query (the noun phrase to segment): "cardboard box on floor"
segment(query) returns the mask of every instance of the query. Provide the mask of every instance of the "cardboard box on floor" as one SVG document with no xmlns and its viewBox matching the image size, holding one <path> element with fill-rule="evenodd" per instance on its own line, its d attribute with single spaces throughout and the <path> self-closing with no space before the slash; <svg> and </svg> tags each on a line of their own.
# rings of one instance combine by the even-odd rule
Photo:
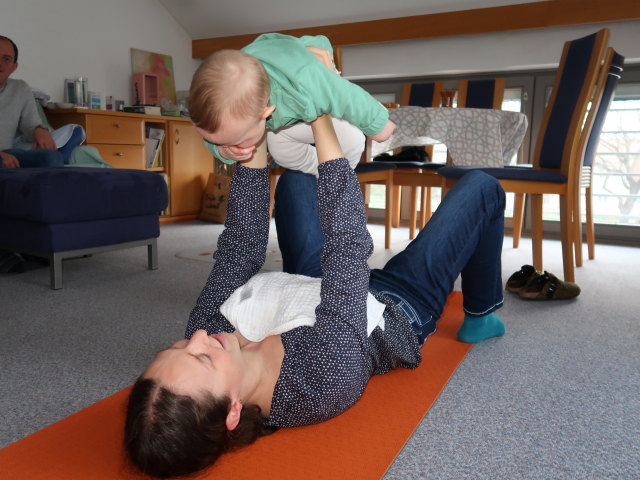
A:
<svg viewBox="0 0 640 480">
<path fill-rule="evenodd" d="M 223 174 L 215 173 L 210 173 L 203 196 L 203 203 L 200 215 L 200 220 L 218 223 L 224 223 L 226 215 L 231 177 Z"/>
</svg>

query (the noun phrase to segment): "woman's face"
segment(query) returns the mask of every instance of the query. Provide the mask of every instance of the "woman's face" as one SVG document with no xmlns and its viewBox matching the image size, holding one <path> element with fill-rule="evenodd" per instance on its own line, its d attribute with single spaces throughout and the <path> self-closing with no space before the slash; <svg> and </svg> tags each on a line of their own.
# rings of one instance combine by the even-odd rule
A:
<svg viewBox="0 0 640 480">
<path fill-rule="evenodd" d="M 144 373 L 142 377 L 155 379 L 175 393 L 193 396 L 202 391 L 209 392 L 215 396 L 227 395 L 234 399 L 239 399 L 245 364 L 238 340 L 234 335 L 227 333 L 208 335 L 205 330 L 197 330 L 189 340 L 180 340 L 166 350 L 160 351 Z"/>
</svg>

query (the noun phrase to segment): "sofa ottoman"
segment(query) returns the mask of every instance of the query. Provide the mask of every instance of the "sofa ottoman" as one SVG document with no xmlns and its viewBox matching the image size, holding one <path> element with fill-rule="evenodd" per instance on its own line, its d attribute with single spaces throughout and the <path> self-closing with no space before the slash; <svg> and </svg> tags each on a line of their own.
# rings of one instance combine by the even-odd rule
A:
<svg viewBox="0 0 640 480">
<path fill-rule="evenodd" d="M 159 214 L 167 206 L 168 196 L 166 184 L 163 178 L 156 173 L 139 170 L 75 167 L 55 168 L 0 169 L 0 248 L 48 258 L 50 263 L 50 281 L 52 290 L 62 288 L 62 260 L 109 250 L 148 245 L 148 269 L 157 269 L 157 238 L 159 234 Z"/>
</svg>

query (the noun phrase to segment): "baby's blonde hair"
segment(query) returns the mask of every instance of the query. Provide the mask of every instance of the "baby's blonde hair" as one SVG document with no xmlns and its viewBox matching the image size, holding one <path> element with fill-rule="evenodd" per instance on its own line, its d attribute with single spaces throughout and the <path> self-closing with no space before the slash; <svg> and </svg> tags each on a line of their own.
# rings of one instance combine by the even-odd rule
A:
<svg viewBox="0 0 640 480">
<path fill-rule="evenodd" d="M 189 113 L 194 124 L 205 131 L 214 132 L 218 130 L 224 120 L 230 117 L 237 119 L 252 116 L 259 116 L 267 105 L 270 92 L 269 78 L 262 64 L 255 57 L 238 50 L 220 50 L 207 58 L 196 71 L 192 80 L 189 96 Z"/>
</svg>

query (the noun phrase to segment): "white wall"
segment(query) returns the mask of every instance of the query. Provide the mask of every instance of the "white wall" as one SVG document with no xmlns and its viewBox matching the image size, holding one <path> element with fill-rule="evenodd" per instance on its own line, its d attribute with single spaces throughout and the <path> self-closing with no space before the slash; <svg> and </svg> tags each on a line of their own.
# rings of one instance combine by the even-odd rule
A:
<svg viewBox="0 0 640 480">
<path fill-rule="evenodd" d="M 627 64 L 640 62 L 640 20 L 607 24 L 600 24 L 533 30 L 439 38 L 346 47 L 343 48 L 343 75 L 352 80 L 362 79 L 424 76 L 479 72 L 487 72 L 557 67 L 564 42 L 592 33 L 606 26 L 611 30 L 609 44 L 626 57 Z"/>
<path fill-rule="evenodd" d="M 34 88 L 40 89 L 51 96 L 53 100 L 62 101 L 64 79 L 82 76 L 88 77 L 89 89 L 124 100 L 127 105 L 131 103 L 131 72 L 130 47 L 172 56 L 175 82 L 177 90 L 187 90 L 194 72 L 199 62 L 191 58 L 191 40 L 157 0 L 0 0 L 0 34 L 12 38 L 19 48 L 19 67 L 11 78 L 23 78 Z"/>
<path fill-rule="evenodd" d="M 62 101 L 64 78 L 88 76 L 90 89 L 125 100 L 128 105 L 131 100 L 131 78 L 130 47 L 173 56 L 176 90 L 187 90 L 199 61 L 191 59 L 191 39 L 157 0 L 0 0 L 0 34 L 13 38 L 20 50 L 19 67 L 12 77 L 25 79 L 32 87 L 42 90 L 58 101 Z M 605 25 L 611 29 L 610 44 L 627 57 L 627 63 L 640 62 L 640 21 L 441 38 L 347 47 L 343 49 L 344 75 L 351 79 L 384 78 L 553 67 L 557 64 L 564 41 L 591 33 Z"/>
</svg>

